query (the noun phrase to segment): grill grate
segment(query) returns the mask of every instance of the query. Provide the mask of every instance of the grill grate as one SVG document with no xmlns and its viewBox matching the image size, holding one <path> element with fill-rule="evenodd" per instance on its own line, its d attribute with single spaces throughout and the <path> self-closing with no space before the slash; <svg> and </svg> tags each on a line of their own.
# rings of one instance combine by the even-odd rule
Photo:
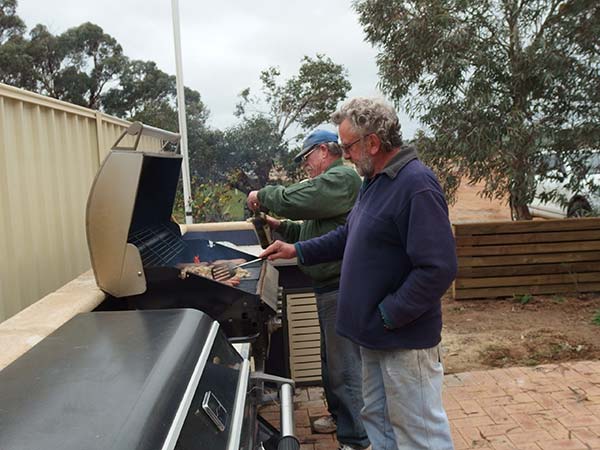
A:
<svg viewBox="0 0 600 450">
<path fill-rule="evenodd" d="M 136 246 L 140 252 L 143 264 L 146 267 L 165 266 L 170 265 L 171 261 L 185 249 L 185 245 L 181 237 L 163 224 L 139 230 L 129 236 L 128 242 Z"/>
</svg>

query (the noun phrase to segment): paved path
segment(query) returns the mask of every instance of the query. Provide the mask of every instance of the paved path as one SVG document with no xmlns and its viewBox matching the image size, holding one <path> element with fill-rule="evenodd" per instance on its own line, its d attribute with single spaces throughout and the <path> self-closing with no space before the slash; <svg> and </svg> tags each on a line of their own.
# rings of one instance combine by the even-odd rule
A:
<svg viewBox="0 0 600 450">
<path fill-rule="evenodd" d="M 529 368 L 512 368 L 454 374 L 445 376 L 444 403 L 451 423 L 453 438 L 456 450 L 472 449 L 517 450 L 600 450 L 600 360 L 553 365 L 546 365 Z M 296 399 L 296 431 L 302 443 L 301 450 L 333 450 L 338 447 L 333 435 L 312 434 L 310 423 L 326 412 L 321 388 L 304 388 L 297 391 Z M 278 425 L 278 412 L 274 406 L 264 409 L 264 416 Z"/>
</svg>

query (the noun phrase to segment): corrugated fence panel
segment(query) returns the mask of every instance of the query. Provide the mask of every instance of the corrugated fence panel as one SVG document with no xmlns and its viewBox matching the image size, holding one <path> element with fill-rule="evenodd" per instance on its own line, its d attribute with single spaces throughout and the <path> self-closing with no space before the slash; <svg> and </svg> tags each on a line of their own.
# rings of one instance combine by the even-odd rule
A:
<svg viewBox="0 0 600 450">
<path fill-rule="evenodd" d="M 0 323 L 90 268 L 85 232 L 85 208 L 89 189 L 100 163 L 123 130 L 128 126 L 128 122 L 87 109 L 0 84 Z M 154 139 L 143 138 L 140 147 L 156 149 L 160 144 Z"/>
</svg>

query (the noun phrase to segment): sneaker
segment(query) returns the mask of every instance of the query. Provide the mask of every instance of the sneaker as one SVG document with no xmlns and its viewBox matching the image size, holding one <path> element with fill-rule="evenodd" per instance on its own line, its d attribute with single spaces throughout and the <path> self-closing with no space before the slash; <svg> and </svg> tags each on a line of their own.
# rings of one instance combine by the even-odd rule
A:
<svg viewBox="0 0 600 450">
<path fill-rule="evenodd" d="M 335 421 L 332 416 L 324 416 L 314 421 L 312 425 L 313 429 L 316 433 L 320 433 L 325 434 L 332 433 L 336 431 L 336 425 Z"/>
</svg>

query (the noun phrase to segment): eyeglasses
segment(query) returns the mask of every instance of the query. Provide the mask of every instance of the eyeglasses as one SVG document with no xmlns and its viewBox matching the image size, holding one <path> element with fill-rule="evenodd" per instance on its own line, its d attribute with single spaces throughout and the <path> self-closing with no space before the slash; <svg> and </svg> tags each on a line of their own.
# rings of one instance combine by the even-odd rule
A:
<svg viewBox="0 0 600 450">
<path fill-rule="evenodd" d="M 314 152 L 315 149 L 318 148 L 319 144 L 313 146 L 308 152 L 301 157 L 302 159 L 302 163 L 306 162 L 311 153 Z"/>
<path fill-rule="evenodd" d="M 360 137 L 354 141 L 350 143 L 346 144 L 343 144 L 340 140 L 339 144 L 343 152 L 347 154 L 347 152 L 348 154 L 353 146 L 364 138 L 368 136 L 373 133 L 369 133 L 369 134 Z"/>
</svg>

